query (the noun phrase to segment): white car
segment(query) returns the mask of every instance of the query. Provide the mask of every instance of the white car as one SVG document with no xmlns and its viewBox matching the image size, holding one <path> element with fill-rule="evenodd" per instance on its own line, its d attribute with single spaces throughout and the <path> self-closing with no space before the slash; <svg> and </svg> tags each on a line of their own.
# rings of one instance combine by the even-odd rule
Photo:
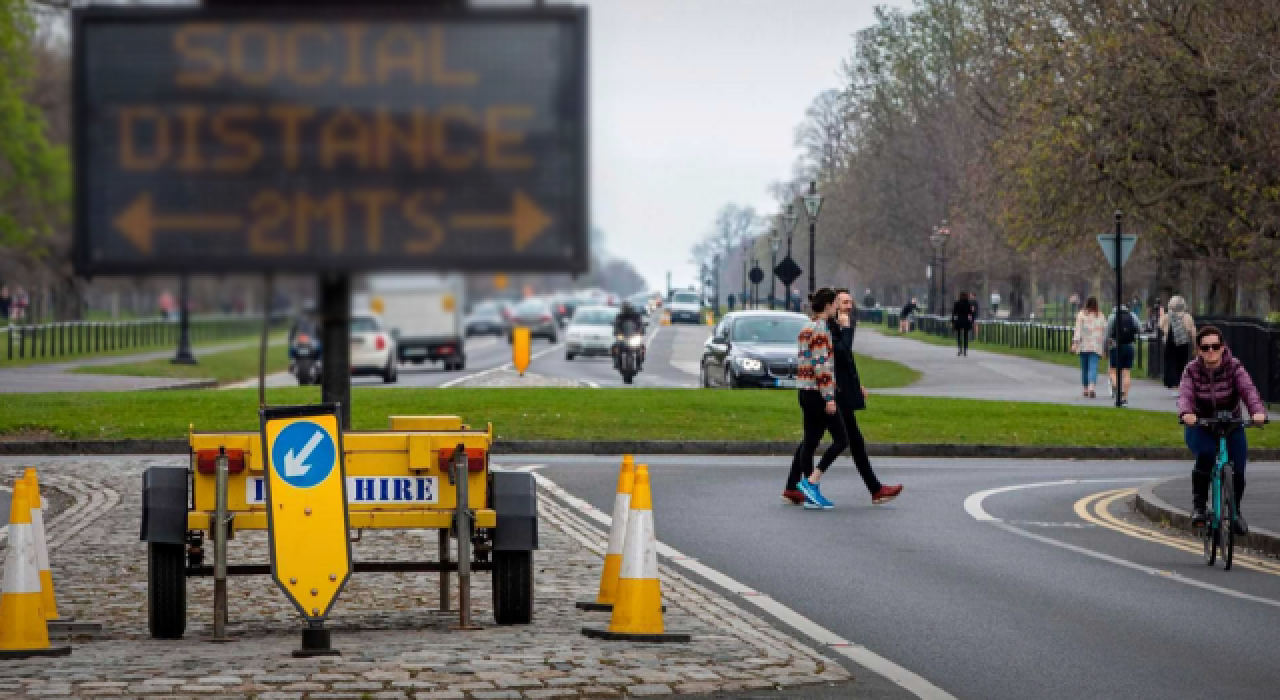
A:
<svg viewBox="0 0 1280 700">
<path fill-rule="evenodd" d="M 614 340 L 613 325 L 619 309 L 614 307 L 602 306 L 584 306 L 577 307 L 568 327 L 566 338 L 566 360 L 571 361 L 577 356 L 598 355 L 611 356 Z"/>
<path fill-rule="evenodd" d="M 395 383 L 398 378 L 396 341 L 386 330 L 380 317 L 370 312 L 356 312 L 351 316 L 350 333 L 351 340 L 350 353 L 351 372 L 353 376 L 381 376 L 385 383 Z"/>
<path fill-rule="evenodd" d="M 702 306 L 698 293 L 690 291 L 675 291 L 667 307 L 670 315 L 670 320 L 672 324 L 684 322 L 700 325 L 703 323 Z"/>
</svg>

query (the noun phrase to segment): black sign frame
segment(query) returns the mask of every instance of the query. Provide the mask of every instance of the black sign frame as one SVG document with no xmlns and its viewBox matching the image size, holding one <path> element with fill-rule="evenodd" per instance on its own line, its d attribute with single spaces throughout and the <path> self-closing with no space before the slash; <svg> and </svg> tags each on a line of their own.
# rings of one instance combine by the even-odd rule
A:
<svg viewBox="0 0 1280 700">
<path fill-rule="evenodd" d="M 456 9 L 402 5 L 378 5 L 355 5 L 191 7 L 88 6 L 72 10 L 72 86 L 73 242 L 72 261 L 75 272 L 83 277 L 187 274 L 292 273 L 346 274 L 379 272 L 584 273 L 589 269 L 590 189 L 590 163 L 589 82 L 587 8 L 570 6 L 504 7 Z M 483 259 L 471 256 L 443 255 L 407 260 L 401 255 L 389 251 L 376 261 L 291 256 L 269 257 L 244 255 L 239 261 L 212 261 L 196 257 L 124 261 L 95 261 L 90 253 L 93 237 L 87 194 L 91 185 L 87 160 L 86 54 L 85 37 L 89 23 L 168 23 L 206 21 L 400 21 L 474 23 L 536 21 L 565 23 L 575 40 L 572 60 L 564 68 L 564 76 L 573 85 L 572 108 L 579 127 L 572 160 L 578 182 L 569 206 L 571 221 L 565 222 L 565 237 L 572 253 L 554 260 L 517 253 L 485 255 Z"/>
</svg>

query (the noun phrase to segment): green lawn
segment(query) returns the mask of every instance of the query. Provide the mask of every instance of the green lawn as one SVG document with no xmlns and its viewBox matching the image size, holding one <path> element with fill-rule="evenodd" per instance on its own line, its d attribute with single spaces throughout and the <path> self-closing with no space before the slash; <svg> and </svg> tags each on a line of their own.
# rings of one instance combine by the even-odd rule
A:
<svg viewBox="0 0 1280 700">
<path fill-rule="evenodd" d="M 355 389 L 353 423 L 356 430 L 385 429 L 392 414 L 457 414 L 475 426 L 492 422 L 499 437 L 514 439 L 681 440 L 797 440 L 800 436 L 800 417 L 794 392 L 634 389 Z M 1113 446 L 1182 446 L 1182 433 L 1169 414 L 1116 408 L 874 395 L 858 420 L 868 439 L 874 442 L 965 444 Z M 182 438 L 190 424 L 201 430 L 258 430 L 256 390 L 123 392 L 119 393 L 31 394 L 0 411 L 0 435 L 48 435 L 78 439 Z M 321 396 L 316 386 L 268 390 L 268 401 L 277 405 L 315 403 Z M 1280 430 L 1251 432 L 1250 444 L 1260 447 L 1280 447 Z"/>
<path fill-rule="evenodd" d="M 921 374 L 917 371 L 899 363 L 866 356 L 855 353 L 855 357 L 859 376 L 864 386 L 869 389 L 901 388 L 911 385 L 920 378 Z"/>
<path fill-rule="evenodd" d="M 209 354 L 195 353 L 198 365 L 175 365 L 167 358 L 142 362 L 77 368 L 74 372 L 81 373 L 183 379 L 214 379 L 220 382 L 232 382 L 257 376 L 259 369 L 259 345 L 255 343 L 250 346 Z M 287 346 L 283 344 L 285 334 L 277 333 L 270 338 L 267 359 L 267 372 L 271 373 L 287 369 L 289 364 Z"/>
</svg>

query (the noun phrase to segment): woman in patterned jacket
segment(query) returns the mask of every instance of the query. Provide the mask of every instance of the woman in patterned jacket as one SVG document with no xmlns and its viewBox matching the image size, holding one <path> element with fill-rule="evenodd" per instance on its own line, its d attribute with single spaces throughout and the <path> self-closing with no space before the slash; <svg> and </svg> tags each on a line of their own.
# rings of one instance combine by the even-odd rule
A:
<svg viewBox="0 0 1280 700">
<path fill-rule="evenodd" d="M 812 320 L 804 326 L 798 337 L 798 357 L 797 376 L 798 398 L 803 416 L 804 439 L 800 450 L 795 457 L 801 469 L 792 473 L 804 473 L 803 465 L 812 464 L 814 453 L 825 431 L 831 434 L 832 442 L 808 478 L 801 477 L 795 487 L 805 495 L 805 509 L 830 509 L 834 505 L 822 495 L 819 484 L 824 473 L 848 446 L 848 441 L 835 399 L 836 385 L 834 373 L 833 344 L 827 322 L 836 312 L 836 292 L 825 286 L 814 293 L 811 300 Z"/>
</svg>

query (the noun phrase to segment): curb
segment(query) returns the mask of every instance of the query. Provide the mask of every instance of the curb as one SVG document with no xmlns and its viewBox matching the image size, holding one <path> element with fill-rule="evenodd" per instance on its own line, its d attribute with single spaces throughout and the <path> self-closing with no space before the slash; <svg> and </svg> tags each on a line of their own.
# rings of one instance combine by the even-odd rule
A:
<svg viewBox="0 0 1280 700">
<path fill-rule="evenodd" d="M 1138 489 L 1136 499 L 1137 510 L 1150 520 L 1157 524 L 1167 523 L 1174 528 L 1193 533 L 1197 530 L 1192 527 L 1190 513 L 1169 504 L 1154 493 L 1156 487 L 1185 477 L 1173 477 L 1153 482 L 1148 482 Z M 1261 551 L 1271 556 L 1280 556 L 1280 534 L 1251 525 L 1249 534 L 1236 540 L 1245 548 Z"/>
<path fill-rule="evenodd" d="M 496 455 L 612 455 L 624 454 L 714 456 L 792 456 L 798 443 L 789 441 L 601 441 L 576 440 L 497 440 L 492 451 Z M 877 457 L 1097 460 L 1179 460 L 1185 458 L 1185 448 L 1157 448 L 922 444 L 891 444 L 867 444 L 869 455 Z M 176 439 L 71 440 L 23 441 L 0 442 L 0 456 L 121 455 L 181 455 L 189 453 L 186 438 Z M 1251 450 L 1251 459 L 1258 461 L 1280 461 L 1280 448 Z"/>
</svg>

